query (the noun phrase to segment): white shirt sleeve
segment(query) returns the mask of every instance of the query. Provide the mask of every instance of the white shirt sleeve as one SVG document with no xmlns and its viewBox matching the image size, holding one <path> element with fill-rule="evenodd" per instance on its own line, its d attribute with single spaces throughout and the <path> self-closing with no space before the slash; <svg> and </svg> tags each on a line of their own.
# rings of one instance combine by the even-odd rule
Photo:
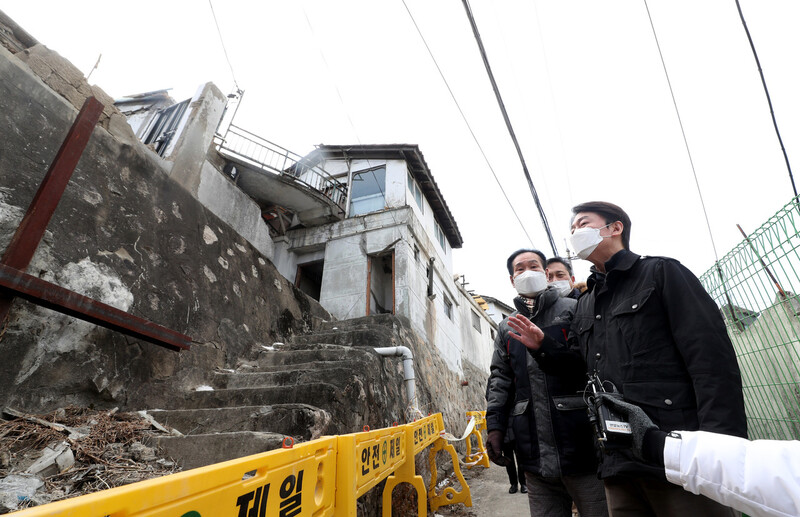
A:
<svg viewBox="0 0 800 517">
<path fill-rule="evenodd" d="M 753 441 L 731 436 L 700 431 L 692 432 L 679 431 L 680 438 L 666 437 L 664 452 L 665 471 L 668 481 L 681 486 L 687 491 L 704 496 L 754 517 L 797 517 L 800 513 L 800 441 L 761 440 Z"/>
</svg>

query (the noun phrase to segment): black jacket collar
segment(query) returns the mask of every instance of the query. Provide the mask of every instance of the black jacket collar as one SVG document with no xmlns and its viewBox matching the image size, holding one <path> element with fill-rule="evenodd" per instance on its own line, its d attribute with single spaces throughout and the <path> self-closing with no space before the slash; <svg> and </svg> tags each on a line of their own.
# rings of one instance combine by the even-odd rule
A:
<svg viewBox="0 0 800 517">
<path fill-rule="evenodd" d="M 596 286 L 601 291 L 605 285 L 609 274 L 613 271 L 612 279 L 623 272 L 631 269 L 637 262 L 640 258 L 640 256 L 628 250 L 624 249 L 615 254 L 604 264 L 606 273 L 601 273 L 593 266 L 590 268 L 591 274 L 587 281 L 587 285 L 588 291 L 593 291 Z"/>
</svg>

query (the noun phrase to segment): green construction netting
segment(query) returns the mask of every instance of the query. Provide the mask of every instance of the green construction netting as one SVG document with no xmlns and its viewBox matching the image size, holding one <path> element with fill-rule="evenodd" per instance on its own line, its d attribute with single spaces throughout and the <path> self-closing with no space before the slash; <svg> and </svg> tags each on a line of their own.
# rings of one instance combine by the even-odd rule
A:
<svg viewBox="0 0 800 517">
<path fill-rule="evenodd" d="M 737 355 L 741 370 L 750 439 L 800 439 L 800 325 L 800 301 L 797 294 L 800 290 L 800 207 L 794 199 L 782 208 L 758 229 L 752 233 L 703 275 L 699 279 L 720 308 Z"/>
</svg>

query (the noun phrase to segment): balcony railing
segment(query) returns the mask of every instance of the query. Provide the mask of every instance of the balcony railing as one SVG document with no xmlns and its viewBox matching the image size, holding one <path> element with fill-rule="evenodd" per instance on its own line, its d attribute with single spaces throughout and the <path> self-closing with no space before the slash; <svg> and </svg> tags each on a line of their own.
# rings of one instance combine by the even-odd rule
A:
<svg viewBox="0 0 800 517">
<path fill-rule="evenodd" d="M 218 138 L 218 146 L 219 150 L 231 155 L 244 162 L 262 169 L 271 173 L 279 174 L 307 187 L 317 191 L 330 199 L 344 212 L 347 195 L 346 186 L 332 177 L 325 170 L 318 166 L 305 163 L 302 157 L 282 147 L 234 125 L 230 126 L 224 138 Z"/>
</svg>

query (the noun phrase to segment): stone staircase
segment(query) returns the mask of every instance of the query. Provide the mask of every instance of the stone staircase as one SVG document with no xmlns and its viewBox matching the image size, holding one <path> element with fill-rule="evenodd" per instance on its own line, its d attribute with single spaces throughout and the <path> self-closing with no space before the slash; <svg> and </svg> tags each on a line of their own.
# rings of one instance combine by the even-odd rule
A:
<svg viewBox="0 0 800 517">
<path fill-rule="evenodd" d="M 362 317 L 350 322 L 328 323 L 317 333 L 293 337 L 289 344 L 258 348 L 248 360 L 241 361 L 236 369 L 211 372 L 204 387 L 183 393 L 173 398 L 168 409 L 153 409 L 147 411 L 157 422 L 175 429 L 184 435 L 153 437 L 153 443 L 161 448 L 164 454 L 177 460 L 187 469 L 254 454 L 280 447 L 286 435 L 298 443 L 322 436 L 360 431 L 365 424 L 377 429 L 400 419 L 404 405 L 400 362 L 392 358 L 383 358 L 374 351 L 373 346 L 389 345 L 391 329 Z"/>
</svg>

